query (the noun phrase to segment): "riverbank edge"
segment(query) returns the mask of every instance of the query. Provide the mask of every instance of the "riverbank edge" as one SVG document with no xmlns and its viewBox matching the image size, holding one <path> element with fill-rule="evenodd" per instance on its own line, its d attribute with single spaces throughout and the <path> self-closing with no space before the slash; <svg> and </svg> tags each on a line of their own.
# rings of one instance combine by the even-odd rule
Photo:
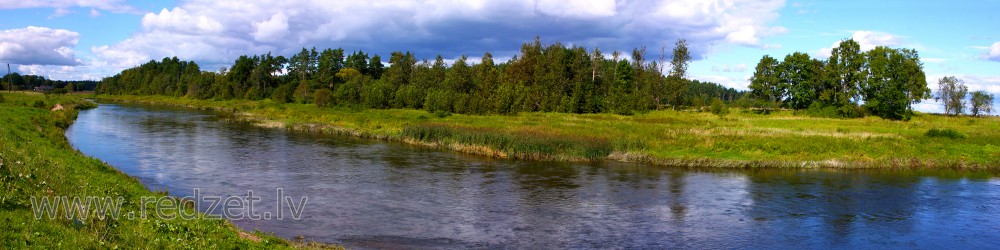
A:
<svg viewBox="0 0 1000 250">
<path fill-rule="evenodd" d="M 53 140 L 57 144 L 61 143 L 69 145 L 68 139 L 65 134 L 68 128 L 76 122 L 79 111 L 96 108 L 97 104 L 83 99 L 80 94 L 70 95 L 69 102 L 54 102 L 49 104 L 54 107 L 43 106 L 42 108 L 48 110 L 49 119 L 53 119 L 56 123 L 35 123 L 36 126 L 46 126 L 38 131 L 54 129 L 60 132 L 59 138 L 41 138 L 45 140 Z M 269 248 L 314 249 L 345 249 L 341 246 L 317 242 L 285 239 L 272 234 L 258 231 L 247 231 L 238 227 L 228 220 L 224 220 L 223 229 L 230 230 L 237 235 L 242 242 L 238 243 L 253 248 Z M 136 178 L 125 173 L 103 161 L 98 160 L 101 169 L 96 171 L 114 171 L 113 176 L 118 177 L 111 181 L 127 184 L 137 184 L 143 187 L 145 194 L 133 194 L 131 195 L 167 196 L 172 198 L 174 202 L 181 202 L 183 198 L 171 196 L 165 193 L 156 192 L 145 187 Z M 65 156 L 92 158 L 67 145 L 67 148 L 54 148 Z M 42 95 L 32 93 L 20 92 L 2 92 L 3 95 Z M 196 218 L 208 218 L 205 213 L 198 211 L 184 211 L 184 213 L 192 212 L 197 214 Z M 184 205 L 176 205 L 177 209 L 187 210 L 195 208 Z M 7 159 L 0 159 L 0 168 L 5 162 L 9 164 L 14 163 Z M 48 223 L 59 223 L 59 220 L 49 220 Z M 35 119 L 38 117 L 19 117 L 23 119 Z M 63 194 L 64 197 L 81 194 Z M 77 221 L 73 223 L 86 223 Z M 160 220 L 158 217 L 152 220 Z M 9 105 L 15 108 L 16 105 Z M 65 247 L 60 243 L 59 245 Z"/>
<path fill-rule="evenodd" d="M 646 164 L 662 167 L 673 167 L 693 169 L 743 169 L 766 168 L 805 169 L 939 169 L 943 168 L 961 170 L 1000 170 L 1000 160 L 991 164 L 949 160 L 909 158 L 894 158 L 881 160 L 849 161 L 834 159 L 815 161 L 795 161 L 770 159 L 748 160 L 723 159 L 708 157 L 658 157 L 635 151 L 615 151 L 598 159 L 571 156 L 564 154 L 527 154 L 515 155 L 483 145 L 452 143 L 444 144 L 425 141 L 399 134 L 390 134 L 373 131 L 349 128 L 323 123 L 288 123 L 250 111 L 216 105 L 194 105 L 183 103 L 183 98 L 169 97 L 171 101 L 142 99 L 142 96 L 97 95 L 94 99 L 103 102 L 174 106 L 195 109 L 222 112 L 232 115 L 234 120 L 242 121 L 264 128 L 285 129 L 291 131 L 335 135 L 395 142 L 438 149 L 444 149 L 467 154 L 500 159 L 581 162 L 604 160 Z"/>
</svg>

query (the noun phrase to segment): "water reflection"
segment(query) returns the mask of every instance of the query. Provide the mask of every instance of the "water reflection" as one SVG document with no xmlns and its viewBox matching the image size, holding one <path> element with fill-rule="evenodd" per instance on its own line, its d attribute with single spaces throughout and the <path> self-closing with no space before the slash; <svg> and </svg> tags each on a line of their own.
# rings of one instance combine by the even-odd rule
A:
<svg viewBox="0 0 1000 250">
<path fill-rule="evenodd" d="M 105 104 L 95 110 L 83 111 L 67 135 L 73 145 L 85 153 L 108 162 L 152 188 L 183 197 L 199 187 L 205 195 L 244 195 L 251 189 L 265 201 L 275 200 L 274 188 L 282 188 L 286 195 L 309 197 L 302 220 L 235 220 L 236 225 L 248 229 L 257 228 L 290 238 L 301 235 L 307 239 L 337 243 L 360 248 L 817 248 L 873 248 L 896 247 L 946 248 L 963 247 L 990 248 L 1000 242 L 1000 183 L 993 172 L 929 171 L 691 170 L 609 162 L 583 163 L 532 162 L 495 160 L 392 143 L 286 132 L 223 122 L 215 113 L 172 108 Z M 260 211 L 275 211 L 277 204 L 263 202 Z"/>
</svg>

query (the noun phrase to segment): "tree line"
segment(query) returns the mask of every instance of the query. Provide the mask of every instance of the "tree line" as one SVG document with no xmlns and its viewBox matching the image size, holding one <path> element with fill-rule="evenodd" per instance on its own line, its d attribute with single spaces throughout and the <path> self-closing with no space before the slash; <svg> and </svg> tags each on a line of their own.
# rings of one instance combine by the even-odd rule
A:
<svg viewBox="0 0 1000 250">
<path fill-rule="evenodd" d="M 685 76 L 691 57 L 685 40 L 678 40 L 670 51 L 662 47 L 659 60 L 648 60 L 646 48 L 635 48 L 628 58 L 618 51 L 606 55 L 600 50 L 555 43 L 544 47 L 538 38 L 522 45 L 519 54 L 504 62 L 496 62 L 490 53 L 485 53 L 476 62 L 463 55 L 449 64 L 439 55 L 432 61 L 420 60 L 411 52 L 391 52 L 386 66 L 380 56 L 358 51 L 348 54 L 342 49 L 304 49 L 290 57 L 267 55 L 239 56 L 232 66 L 215 71 L 203 71 L 196 63 L 181 61 L 175 57 L 146 63 L 102 80 L 96 91 L 102 94 L 162 95 L 204 99 L 269 99 L 279 102 L 315 103 L 320 106 L 357 106 L 369 108 L 408 108 L 468 114 L 508 114 L 522 112 L 610 113 L 625 114 L 667 108 L 676 109 L 696 105 L 703 105 L 714 99 L 732 101 L 742 97 L 742 92 L 713 83 L 687 80 Z M 669 52 L 673 56 L 668 60 L 664 55 Z"/>
<path fill-rule="evenodd" d="M 32 90 L 37 87 L 41 87 L 45 86 L 50 87 L 54 90 L 58 90 L 61 89 L 68 92 L 77 91 L 91 91 L 95 89 L 98 83 L 97 81 L 84 80 L 80 81 L 73 81 L 53 80 L 47 79 L 43 76 L 31 75 L 21 75 L 15 72 L 5 75 L 0 81 L 0 90 L 16 91 L 19 90 Z"/>
<path fill-rule="evenodd" d="M 799 110 L 807 110 L 840 117 L 857 117 L 869 114 L 888 119 L 907 120 L 912 116 L 912 105 L 931 96 L 917 51 L 912 49 L 896 49 L 880 46 L 868 51 L 861 51 L 859 43 L 850 38 L 840 42 L 838 47 L 834 48 L 827 60 L 812 59 L 807 53 L 797 52 L 785 56 L 782 61 L 766 55 L 757 64 L 750 84 L 751 94 L 765 108 L 775 106 Z"/>
</svg>

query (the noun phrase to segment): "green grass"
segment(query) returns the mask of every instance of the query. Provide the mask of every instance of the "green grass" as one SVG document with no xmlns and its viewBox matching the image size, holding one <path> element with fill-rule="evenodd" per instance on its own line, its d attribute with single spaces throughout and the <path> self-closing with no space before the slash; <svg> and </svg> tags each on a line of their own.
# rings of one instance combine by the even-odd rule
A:
<svg viewBox="0 0 1000 250">
<path fill-rule="evenodd" d="M 213 219 L 182 220 L 158 217 L 147 207 L 150 217 L 129 219 L 123 216 L 117 218 L 97 216 L 93 210 L 86 218 L 79 216 L 35 219 L 31 199 L 78 196 L 123 197 L 122 214 L 140 212 L 140 197 L 162 197 L 166 194 L 151 192 L 136 180 L 95 159 L 87 157 L 72 149 L 64 136 L 65 129 L 75 119 L 78 108 L 86 108 L 89 104 L 76 95 L 44 96 L 40 94 L 3 92 L 3 101 L 0 106 L 0 191 L 0 248 L 10 249 L 27 248 L 52 249 L 169 248 L 204 249 L 326 247 L 321 245 L 294 243 L 261 232 L 245 233 L 225 220 Z M 50 111 L 57 103 L 66 108 L 59 111 Z M 191 207 L 182 207 L 186 214 L 194 213 Z M 178 205 L 176 199 L 167 200 Z"/>
<path fill-rule="evenodd" d="M 259 101 L 228 100 L 224 101 L 200 100 L 158 96 L 99 96 L 101 100 L 187 106 L 196 108 L 225 110 L 264 126 L 347 135 L 405 142 L 500 158 L 585 161 L 607 159 L 693 167 L 824 167 L 847 168 L 1000 168 L 1000 121 L 997 117 L 979 118 L 918 114 L 910 121 L 894 121 L 873 117 L 854 119 L 820 118 L 778 111 L 768 115 L 752 114 L 735 110 L 722 119 L 715 114 L 678 111 L 656 111 L 630 116 L 599 114 L 527 113 L 510 116 L 500 115 L 438 115 L 419 110 L 400 109 L 378 110 L 341 107 L 321 108 L 307 104 L 281 104 L 267 100 Z M 927 136 L 930 129 L 945 129 L 966 136 L 961 138 Z"/>
</svg>

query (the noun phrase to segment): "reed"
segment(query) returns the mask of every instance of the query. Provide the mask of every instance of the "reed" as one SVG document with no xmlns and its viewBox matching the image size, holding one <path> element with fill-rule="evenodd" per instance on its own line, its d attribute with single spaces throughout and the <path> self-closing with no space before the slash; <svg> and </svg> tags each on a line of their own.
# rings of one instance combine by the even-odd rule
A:
<svg viewBox="0 0 1000 250">
<path fill-rule="evenodd" d="M 894 121 L 873 117 L 850 119 L 823 118 L 786 111 L 774 111 L 767 115 L 750 112 L 732 112 L 723 118 L 710 113 L 661 110 L 628 116 L 605 114 L 526 113 L 510 115 L 439 115 L 425 111 L 406 109 L 360 109 L 356 107 L 318 108 L 314 105 L 277 103 L 269 100 L 255 101 L 228 100 L 224 101 L 200 100 L 158 96 L 97 96 L 102 100 L 174 105 L 221 110 L 239 114 L 266 126 L 405 142 L 494 157 L 524 159 L 585 161 L 602 159 L 644 162 L 654 165 L 740 167 L 919 168 L 1000 168 L 1000 117 L 976 118 L 918 114 L 910 121 Z"/>
</svg>

